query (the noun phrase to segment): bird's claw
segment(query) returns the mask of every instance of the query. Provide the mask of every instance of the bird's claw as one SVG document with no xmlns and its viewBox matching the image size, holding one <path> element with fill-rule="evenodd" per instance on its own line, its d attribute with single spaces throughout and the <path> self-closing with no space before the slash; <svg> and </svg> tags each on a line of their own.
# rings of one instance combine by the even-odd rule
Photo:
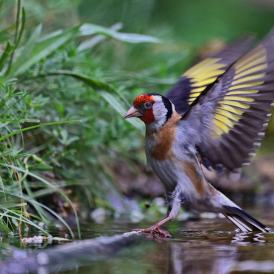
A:
<svg viewBox="0 0 274 274">
<path fill-rule="evenodd" d="M 171 234 L 167 231 L 162 229 L 161 230 L 159 226 L 153 226 L 148 228 L 142 229 L 135 229 L 133 230 L 139 232 L 149 234 L 156 238 L 171 238 Z"/>
</svg>

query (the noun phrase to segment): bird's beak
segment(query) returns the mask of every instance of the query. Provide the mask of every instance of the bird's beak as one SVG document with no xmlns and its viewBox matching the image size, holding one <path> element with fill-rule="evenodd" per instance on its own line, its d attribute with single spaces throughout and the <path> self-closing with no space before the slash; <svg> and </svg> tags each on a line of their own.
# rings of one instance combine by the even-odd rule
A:
<svg viewBox="0 0 274 274">
<path fill-rule="evenodd" d="M 135 117 L 139 117 L 143 115 L 133 106 L 132 106 L 123 117 L 124 117 L 124 119 Z"/>
</svg>

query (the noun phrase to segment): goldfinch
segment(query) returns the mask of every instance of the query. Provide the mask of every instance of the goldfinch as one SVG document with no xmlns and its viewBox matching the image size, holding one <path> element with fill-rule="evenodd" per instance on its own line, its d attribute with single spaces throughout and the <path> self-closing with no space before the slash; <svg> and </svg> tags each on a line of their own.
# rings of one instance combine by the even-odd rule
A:
<svg viewBox="0 0 274 274">
<path fill-rule="evenodd" d="M 249 162 L 262 140 L 271 115 L 272 106 L 274 99 L 274 30 L 258 46 L 251 50 L 252 39 L 244 39 L 225 48 L 216 54 L 204 60 L 185 72 L 171 90 L 164 96 L 154 93 L 146 93 L 136 97 L 132 106 L 125 115 L 124 118 L 139 117 L 146 125 L 145 148 L 148 163 L 164 185 L 168 194 L 170 209 L 167 217 L 151 227 L 141 231 L 166 237 L 171 236 L 160 227 L 177 215 L 182 204 L 189 204 L 193 208 L 200 211 L 209 211 L 223 214 L 243 232 L 259 231 L 264 232 L 270 231 L 266 226 L 247 213 L 209 183 L 204 176 L 202 166 L 220 172 L 233 172 Z"/>
</svg>

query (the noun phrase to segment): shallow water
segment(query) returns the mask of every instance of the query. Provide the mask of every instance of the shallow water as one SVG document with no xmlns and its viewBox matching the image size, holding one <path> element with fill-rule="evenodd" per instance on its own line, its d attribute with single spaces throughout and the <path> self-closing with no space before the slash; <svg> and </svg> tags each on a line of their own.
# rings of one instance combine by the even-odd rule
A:
<svg viewBox="0 0 274 274">
<path fill-rule="evenodd" d="M 204 219 L 194 221 L 174 222 L 170 223 L 168 228 L 173 237 L 171 239 L 158 241 L 148 239 L 142 240 L 130 246 L 123 249 L 113 256 L 96 261 L 91 261 L 88 255 L 84 255 L 77 261 L 71 265 L 69 270 L 61 271 L 62 267 L 52 273 L 77 273 L 81 274 L 90 273 L 127 273 L 131 274 L 154 273 L 212 273 L 216 274 L 233 273 L 274 273 L 274 233 L 264 234 L 261 233 L 249 235 L 241 233 L 236 233 L 233 226 L 228 223 L 225 219 Z M 98 236 L 119 234 L 141 226 L 125 223 L 127 222 L 118 222 L 114 223 L 108 223 L 101 225 L 90 223 L 84 225 L 83 238 L 93 238 Z M 254 215 L 258 217 L 269 226 L 274 227 L 274 212 L 258 212 Z M 1 254 L 5 253 L 5 245 L 2 246 Z M 49 273 L 47 269 L 43 268 L 43 273 Z"/>
<path fill-rule="evenodd" d="M 149 240 L 130 247 L 118 253 L 115 257 L 100 261 L 93 262 L 86 266 L 61 273 L 127 273 L 131 274 L 140 273 L 198 273 L 212 273 L 216 274 L 233 273 L 274 273 L 274 234 L 264 234 L 260 233 L 251 235 L 240 233 L 235 233 L 234 227 L 228 223 L 225 219 L 206 219 L 198 221 L 174 222 L 167 227 L 172 234 L 172 239 L 159 241 L 153 241 Z M 102 226 L 98 225 L 84 231 L 84 237 L 90 233 L 94 236 L 115 234 L 128 231 L 137 226 L 132 224 L 122 223 L 117 223 Z M 265 222 L 268 226 L 274 227 L 274 213 L 270 212 L 266 212 L 259 214 L 257 212 L 256 216 L 262 216 L 261 220 Z"/>
</svg>

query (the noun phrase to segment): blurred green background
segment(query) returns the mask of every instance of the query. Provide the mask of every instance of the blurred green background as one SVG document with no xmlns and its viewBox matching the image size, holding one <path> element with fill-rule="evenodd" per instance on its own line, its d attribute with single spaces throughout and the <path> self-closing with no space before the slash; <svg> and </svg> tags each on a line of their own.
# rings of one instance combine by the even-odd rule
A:
<svg viewBox="0 0 274 274">
<path fill-rule="evenodd" d="M 53 29 L 57 26 L 68 26 L 82 22 L 91 22 L 105 26 L 109 26 L 117 22 L 123 22 L 125 31 L 138 32 L 143 32 L 157 34 L 161 37 L 165 38 L 169 37 L 181 41 L 199 45 L 217 37 L 229 40 L 249 32 L 257 33 L 260 37 L 268 32 L 273 26 L 273 22 L 274 4 L 272 0 L 226 0 L 222 1 L 212 0 L 177 1 L 173 0 L 168 1 L 160 0 L 118 0 L 114 1 L 108 0 L 101 1 L 85 0 L 65 1 L 67 0 L 47 1 L 31 1 L 25 1 L 24 5 L 30 13 L 29 17 L 34 21 L 39 22 L 44 22 L 49 28 Z"/>
<path fill-rule="evenodd" d="M 1 0 L 0 5 L 0 78 L 2 115 L 1 126 L 1 195 L 3 195 L 0 219 L 5 230 L 16 229 L 22 217 L 25 225 L 31 225 L 37 228 L 37 221 L 48 223 L 57 219 L 66 226 L 77 223 L 77 217 L 89 218 L 90 211 L 102 208 L 109 214 L 117 216 L 123 213 L 125 208 L 131 209 L 137 205 L 144 211 L 146 207 L 144 200 L 161 194 L 162 190 L 157 181 L 146 167 L 143 149 L 143 129 L 141 123 L 124 121 L 121 116 L 136 95 L 144 91 L 155 91 L 163 93 L 172 86 L 185 69 L 209 52 L 218 48 L 228 42 L 251 33 L 260 39 L 274 27 L 274 0 L 195 0 L 191 1 L 137 0 L 73 0 L 28 0 L 20 2 Z M 260 154 L 273 156 L 273 120 Z M 250 174 L 255 182 L 252 186 L 252 193 L 260 192 L 258 175 Z M 103 26 L 86 25 L 84 30 L 84 22 Z M 266 173 L 270 180 L 274 179 L 274 175 Z M 147 35 L 135 37 L 132 33 Z M 157 211 L 157 206 L 151 205 L 152 210 Z M 267 159 L 267 165 L 274 163 Z"/>
</svg>

